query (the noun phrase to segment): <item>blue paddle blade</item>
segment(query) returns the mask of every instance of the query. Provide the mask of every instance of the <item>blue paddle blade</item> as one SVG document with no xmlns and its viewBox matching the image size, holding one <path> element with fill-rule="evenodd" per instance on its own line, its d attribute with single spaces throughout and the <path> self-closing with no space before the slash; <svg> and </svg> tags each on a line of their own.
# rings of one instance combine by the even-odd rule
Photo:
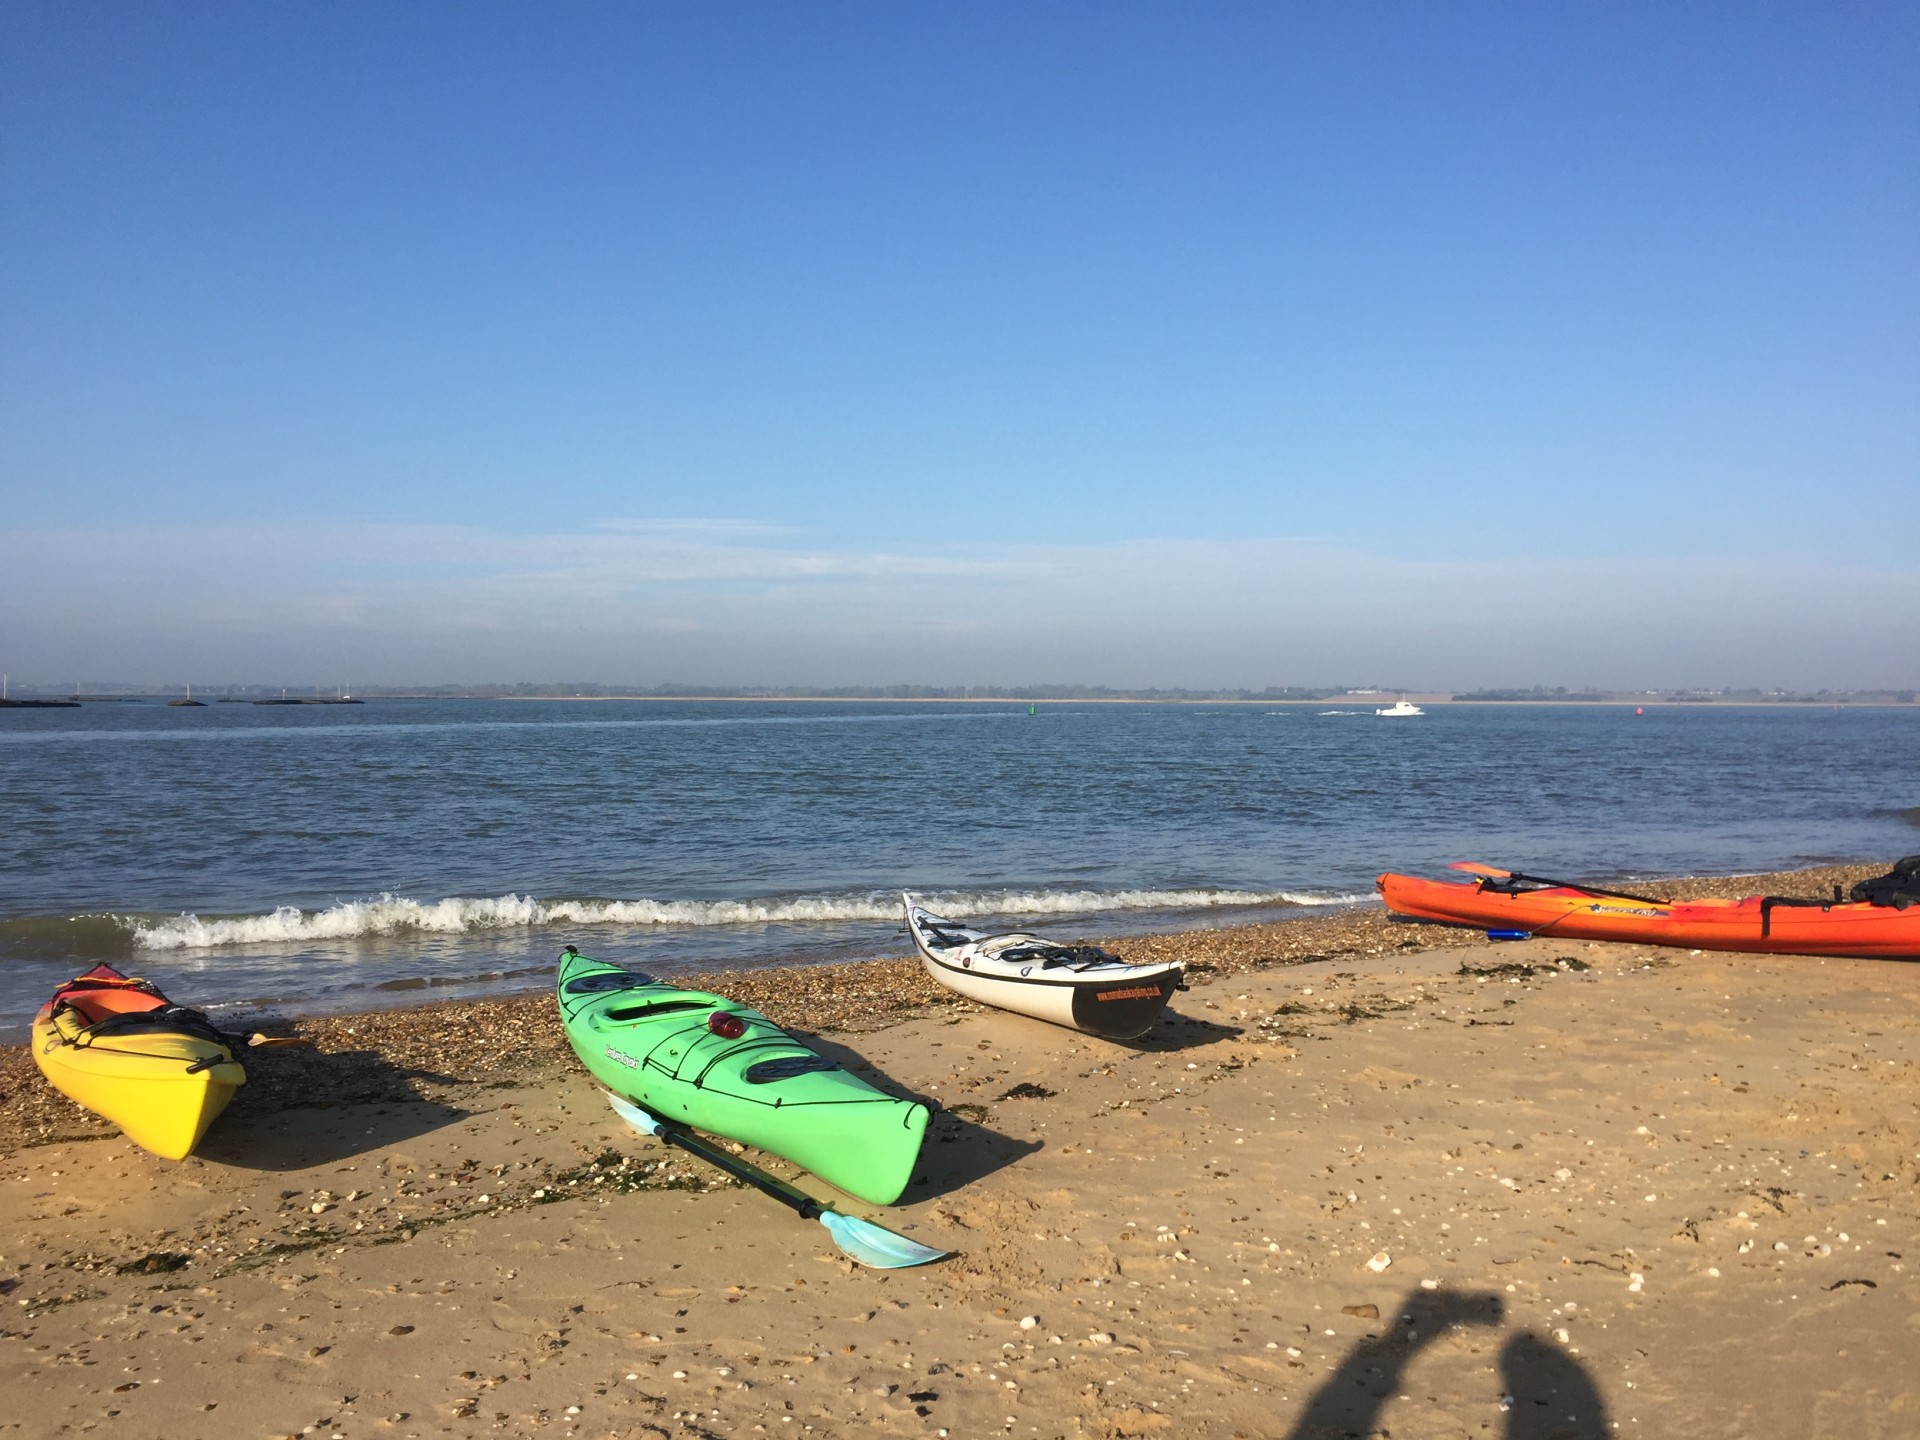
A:
<svg viewBox="0 0 1920 1440">
<path fill-rule="evenodd" d="M 650 1114 L 611 1092 L 605 1092 L 612 1107 L 630 1126 L 648 1135 L 656 1135 L 660 1132 L 658 1123 Z"/>
<path fill-rule="evenodd" d="M 824 1209 L 817 1218 L 829 1231 L 838 1247 L 852 1259 L 873 1268 L 906 1268 L 944 1259 L 950 1252 L 934 1249 L 867 1221 Z"/>
</svg>

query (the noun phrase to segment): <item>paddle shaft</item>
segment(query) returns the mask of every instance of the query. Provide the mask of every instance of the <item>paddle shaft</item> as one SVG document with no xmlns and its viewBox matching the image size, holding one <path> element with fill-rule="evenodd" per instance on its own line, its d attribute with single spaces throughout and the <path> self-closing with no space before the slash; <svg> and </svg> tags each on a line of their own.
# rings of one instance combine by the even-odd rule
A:
<svg viewBox="0 0 1920 1440">
<path fill-rule="evenodd" d="M 676 1146 L 703 1159 L 737 1179 L 758 1189 L 791 1208 L 804 1219 L 818 1219 L 825 1207 L 801 1190 L 778 1179 L 757 1166 L 731 1154 L 687 1131 L 649 1115 L 655 1124 L 654 1134 L 666 1144 Z"/>
<path fill-rule="evenodd" d="M 1572 889 L 1593 895 L 1637 901 L 1654 904 L 1669 904 L 1674 902 L 1665 899 L 1609 890 L 1578 883 L 1552 879 L 1518 872 L 1506 872 L 1507 879 L 1558 888 Z"/>
</svg>

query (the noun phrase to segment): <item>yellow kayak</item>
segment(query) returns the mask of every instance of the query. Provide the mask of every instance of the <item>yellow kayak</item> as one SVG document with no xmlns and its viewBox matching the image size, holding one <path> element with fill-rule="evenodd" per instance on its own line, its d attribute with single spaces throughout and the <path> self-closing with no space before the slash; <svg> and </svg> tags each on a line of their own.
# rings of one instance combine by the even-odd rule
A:
<svg viewBox="0 0 1920 1440">
<path fill-rule="evenodd" d="M 201 1012 L 171 1003 L 151 982 L 126 976 L 103 963 L 62 986 L 36 1016 L 32 1028 L 32 1055 L 44 1075 L 62 1094 L 119 1126 L 130 1139 L 164 1159 L 185 1159 L 247 1078 L 230 1042 Z"/>
</svg>

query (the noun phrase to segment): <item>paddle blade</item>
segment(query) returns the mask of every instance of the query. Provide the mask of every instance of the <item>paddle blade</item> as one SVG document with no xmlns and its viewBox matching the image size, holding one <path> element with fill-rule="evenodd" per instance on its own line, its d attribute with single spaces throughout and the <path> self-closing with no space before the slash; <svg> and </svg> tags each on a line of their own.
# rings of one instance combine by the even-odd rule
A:
<svg viewBox="0 0 1920 1440">
<path fill-rule="evenodd" d="M 650 1135 L 656 1135 L 660 1132 L 657 1120 L 645 1111 L 612 1092 L 605 1092 L 612 1107 L 626 1123 L 642 1133 Z"/>
<path fill-rule="evenodd" d="M 828 1210 L 816 1217 L 828 1230 L 839 1248 L 854 1260 L 873 1268 L 890 1269 L 912 1267 L 945 1258 L 950 1252 L 933 1249 L 870 1222 Z"/>
<path fill-rule="evenodd" d="M 247 1042 L 250 1048 L 314 1048 L 314 1042 L 304 1037 L 275 1037 L 256 1032 L 251 1035 Z"/>
<path fill-rule="evenodd" d="M 1447 868 L 1501 879 L 1511 878 L 1513 872 L 1477 862 L 1462 862 L 1451 862 Z"/>
</svg>

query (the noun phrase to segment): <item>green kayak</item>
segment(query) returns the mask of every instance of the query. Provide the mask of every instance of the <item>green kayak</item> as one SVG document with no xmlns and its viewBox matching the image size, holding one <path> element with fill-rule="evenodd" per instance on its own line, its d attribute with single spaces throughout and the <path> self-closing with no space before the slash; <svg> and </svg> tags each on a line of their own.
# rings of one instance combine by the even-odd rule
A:
<svg viewBox="0 0 1920 1440">
<path fill-rule="evenodd" d="M 710 1132 L 782 1156 L 866 1202 L 893 1204 L 909 1180 L 931 1114 L 925 1105 L 888 1096 L 809 1049 L 759 1013 L 718 995 L 681 989 L 585 956 L 568 945 L 559 962 L 557 1000 L 563 1027 L 575 1052 L 598 1081 L 660 1119 Z"/>
</svg>

